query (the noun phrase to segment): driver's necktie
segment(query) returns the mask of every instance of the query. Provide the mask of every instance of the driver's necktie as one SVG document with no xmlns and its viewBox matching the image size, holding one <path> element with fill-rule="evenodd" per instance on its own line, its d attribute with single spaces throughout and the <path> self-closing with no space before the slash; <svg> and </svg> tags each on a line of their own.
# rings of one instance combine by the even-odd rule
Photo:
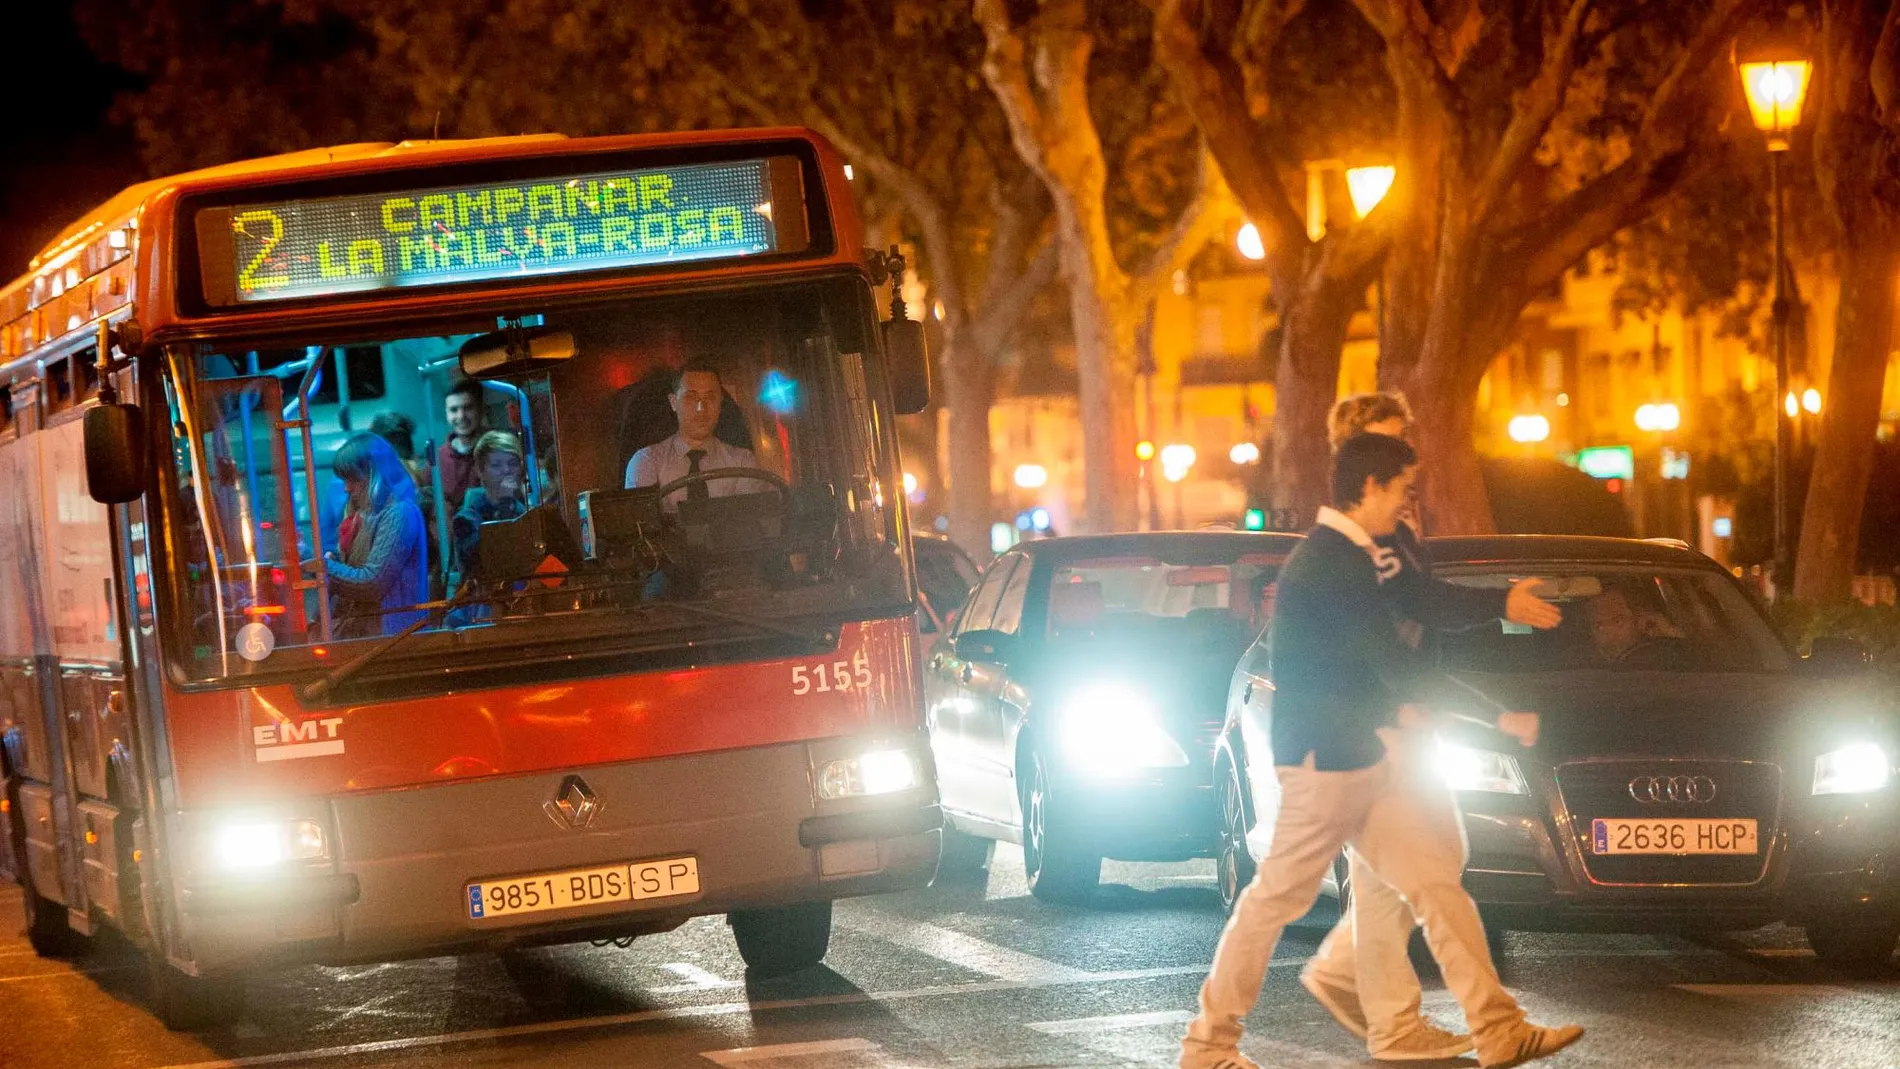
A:
<svg viewBox="0 0 1900 1069">
<path fill-rule="evenodd" d="M 704 502 L 711 499 L 708 484 L 702 481 L 693 483 L 685 489 L 688 502 Z M 699 449 L 687 450 L 686 456 L 688 461 L 688 476 L 701 473 L 701 464 L 707 454 L 707 450 Z"/>
</svg>

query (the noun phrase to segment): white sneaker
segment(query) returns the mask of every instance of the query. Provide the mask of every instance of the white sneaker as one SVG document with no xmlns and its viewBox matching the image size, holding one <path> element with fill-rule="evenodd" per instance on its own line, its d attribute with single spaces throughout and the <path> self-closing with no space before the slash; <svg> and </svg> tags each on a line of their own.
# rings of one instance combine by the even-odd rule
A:
<svg viewBox="0 0 1900 1069">
<path fill-rule="evenodd" d="M 1506 1069 L 1549 1056 L 1577 1041 L 1584 1033 L 1583 1027 L 1572 1025 L 1547 1027 L 1522 1022 L 1498 1036 L 1482 1037 L 1477 1048 L 1482 1069 Z"/>
<path fill-rule="evenodd" d="M 1474 1050 L 1473 1040 L 1469 1035 L 1453 1033 L 1422 1019 L 1415 1026 L 1393 1037 L 1369 1042 L 1368 1051 L 1372 1058 L 1383 1061 L 1425 1061 L 1458 1058 Z"/>
</svg>

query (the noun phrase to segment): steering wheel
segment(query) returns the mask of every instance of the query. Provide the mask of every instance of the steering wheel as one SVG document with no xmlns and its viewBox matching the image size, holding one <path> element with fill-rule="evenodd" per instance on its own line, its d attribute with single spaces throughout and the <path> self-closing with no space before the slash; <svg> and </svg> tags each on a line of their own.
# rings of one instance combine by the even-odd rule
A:
<svg viewBox="0 0 1900 1069">
<path fill-rule="evenodd" d="M 1621 666 L 1643 669 L 1656 669 L 1669 667 L 1682 659 L 1688 648 L 1683 639 L 1667 635 L 1646 635 L 1616 658 L 1614 663 Z"/>
<path fill-rule="evenodd" d="M 786 505 L 790 503 L 791 488 L 788 482 L 776 473 L 759 468 L 729 467 L 706 470 L 681 477 L 657 487 L 658 496 L 663 500 L 677 490 L 718 480 L 733 479 L 744 479 L 765 482 L 774 487 Z"/>
</svg>

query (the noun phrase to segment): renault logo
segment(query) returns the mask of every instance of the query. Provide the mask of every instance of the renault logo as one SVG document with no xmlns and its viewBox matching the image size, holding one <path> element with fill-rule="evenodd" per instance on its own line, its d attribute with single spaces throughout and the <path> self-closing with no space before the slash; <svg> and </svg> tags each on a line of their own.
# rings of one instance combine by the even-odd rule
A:
<svg viewBox="0 0 1900 1069">
<path fill-rule="evenodd" d="M 561 783 L 552 800 L 544 803 L 544 812 L 560 826 L 575 830 L 581 830 L 590 826 L 603 807 L 585 781 L 578 775 L 568 775 Z"/>
<path fill-rule="evenodd" d="M 1707 803 L 1713 800 L 1717 792 L 1716 783 L 1708 776 L 1675 775 L 1671 776 L 1639 776 L 1630 781 L 1628 789 L 1631 797 L 1639 803 Z"/>
</svg>

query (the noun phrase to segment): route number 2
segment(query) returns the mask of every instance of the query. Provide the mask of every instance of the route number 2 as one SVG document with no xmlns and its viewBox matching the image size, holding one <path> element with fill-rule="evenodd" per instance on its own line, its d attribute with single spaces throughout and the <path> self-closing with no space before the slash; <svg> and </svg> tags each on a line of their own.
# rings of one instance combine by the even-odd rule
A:
<svg viewBox="0 0 1900 1069">
<path fill-rule="evenodd" d="M 795 697 L 815 693 L 845 692 L 868 689 L 873 681 L 867 654 L 860 649 L 850 661 L 838 660 L 827 664 L 822 662 L 812 665 L 799 665 L 791 667 L 791 692 Z"/>
</svg>

